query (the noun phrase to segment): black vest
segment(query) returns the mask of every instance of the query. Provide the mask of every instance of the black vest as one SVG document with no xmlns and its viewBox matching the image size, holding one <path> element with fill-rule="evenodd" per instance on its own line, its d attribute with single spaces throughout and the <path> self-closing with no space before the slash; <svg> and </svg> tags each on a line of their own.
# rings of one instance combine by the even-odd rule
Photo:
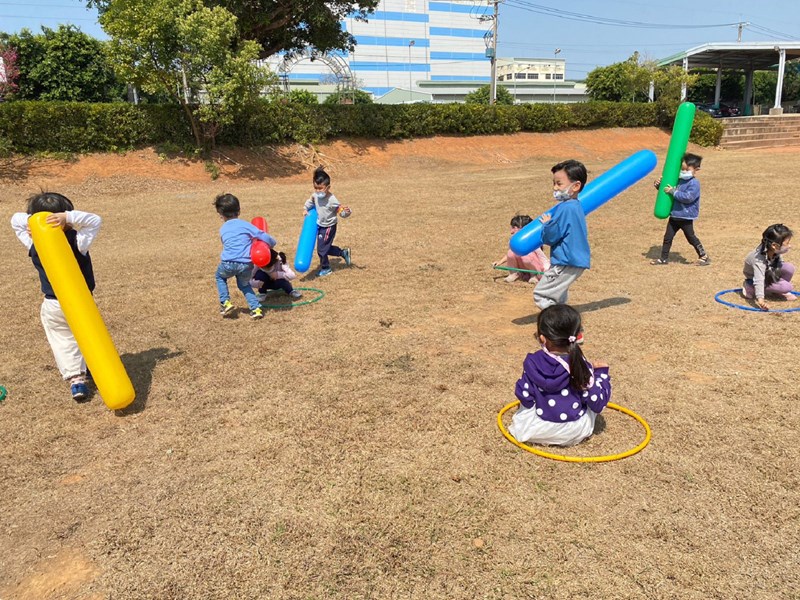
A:
<svg viewBox="0 0 800 600">
<path fill-rule="evenodd" d="M 65 232 L 70 247 L 77 261 L 89 290 L 91 293 L 95 288 L 95 281 L 91 259 L 88 253 L 84 255 L 80 253 L 77 247 L 77 231 L 70 229 Z M 39 274 L 41 285 L 41 289 L 47 299 L 57 299 L 43 267 L 38 253 L 32 244 L 29 255 Z"/>
</svg>

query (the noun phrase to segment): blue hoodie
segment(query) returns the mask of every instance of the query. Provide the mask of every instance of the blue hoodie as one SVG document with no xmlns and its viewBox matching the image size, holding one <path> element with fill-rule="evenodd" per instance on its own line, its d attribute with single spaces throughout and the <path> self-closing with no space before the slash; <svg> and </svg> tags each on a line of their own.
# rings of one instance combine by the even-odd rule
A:
<svg viewBox="0 0 800 600">
<path fill-rule="evenodd" d="M 672 195 L 673 199 L 673 204 L 670 216 L 678 219 L 693 220 L 697 219 L 699 215 L 700 195 L 700 185 L 696 178 L 692 177 L 691 179 L 685 180 L 679 180 Z"/>
<path fill-rule="evenodd" d="M 267 243 L 271 248 L 277 244 L 275 238 L 259 229 L 250 223 L 241 219 L 235 218 L 224 222 L 220 229 L 220 235 L 223 247 L 221 255 L 221 261 L 228 262 L 247 263 L 251 262 L 250 252 L 253 239 L 258 239 Z"/>
<path fill-rule="evenodd" d="M 577 198 L 559 202 L 554 208 L 551 214 L 552 219 L 543 225 L 542 234 L 542 243 L 551 246 L 550 260 L 552 265 L 568 266 L 586 269 L 590 269 L 590 251 L 587 228 L 583 209 Z"/>
</svg>

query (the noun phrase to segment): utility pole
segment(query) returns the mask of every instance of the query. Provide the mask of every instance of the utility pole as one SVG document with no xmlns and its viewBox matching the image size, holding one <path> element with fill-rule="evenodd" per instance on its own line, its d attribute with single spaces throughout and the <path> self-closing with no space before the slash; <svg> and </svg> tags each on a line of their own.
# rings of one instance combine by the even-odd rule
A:
<svg viewBox="0 0 800 600">
<path fill-rule="evenodd" d="M 412 102 L 413 98 L 412 85 L 411 58 L 411 49 L 415 44 L 415 40 L 411 39 L 408 44 L 408 53 L 409 62 L 408 66 L 409 72 L 409 102 Z"/>
<path fill-rule="evenodd" d="M 553 80 L 553 103 L 557 102 L 556 101 L 556 63 L 557 57 L 561 50 L 559 47 L 554 50 L 554 55 L 553 72 L 552 76 Z"/>
<path fill-rule="evenodd" d="M 490 93 L 490 104 L 492 105 L 496 104 L 497 96 L 497 59 L 496 55 L 497 51 L 498 20 L 499 14 L 499 0 L 492 0 L 494 9 L 493 12 L 492 36 L 490 52 L 491 70 Z"/>
<path fill-rule="evenodd" d="M 737 38 L 737 42 L 741 42 L 742 40 L 742 34 L 744 27 L 750 25 L 750 22 L 739 22 L 737 26 L 738 32 Z"/>
</svg>

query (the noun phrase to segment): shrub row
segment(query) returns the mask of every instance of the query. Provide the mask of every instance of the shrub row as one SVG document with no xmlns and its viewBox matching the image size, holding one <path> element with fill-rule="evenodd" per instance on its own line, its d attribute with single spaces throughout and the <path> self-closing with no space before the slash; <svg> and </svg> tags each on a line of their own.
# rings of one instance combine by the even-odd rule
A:
<svg viewBox="0 0 800 600">
<path fill-rule="evenodd" d="M 313 143 L 334 137 L 408 138 L 447 134 L 467 135 L 504 134 L 522 131 L 545 132 L 579 128 L 632 127 L 654 126 L 663 121 L 655 104 L 599 102 L 572 104 L 535 104 L 512 106 L 490 106 L 458 104 L 362 105 L 338 106 L 272 103 L 263 101 L 239 116 L 235 124 L 222 131 L 216 142 L 223 144 L 251 146 L 288 142 Z M 54 102 L 31 102 L 0 102 L 0 137 L 18 153 L 113 151 L 166 143 L 190 147 L 193 141 L 187 120 L 180 107 L 171 105 L 145 105 Z M 692 140 L 704 146 L 718 143 L 723 126 L 704 115 L 698 115 Z"/>
</svg>

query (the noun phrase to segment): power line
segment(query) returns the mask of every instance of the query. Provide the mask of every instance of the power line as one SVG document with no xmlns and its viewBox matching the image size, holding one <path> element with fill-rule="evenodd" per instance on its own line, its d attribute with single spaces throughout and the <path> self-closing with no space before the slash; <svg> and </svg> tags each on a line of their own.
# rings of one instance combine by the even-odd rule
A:
<svg viewBox="0 0 800 600">
<path fill-rule="evenodd" d="M 55 8 L 67 8 L 74 9 L 79 8 L 74 5 L 54 4 L 46 4 L 29 2 L 25 3 L 4 2 L 0 2 L 0 5 L 5 6 L 19 6 L 32 7 Z"/>
<path fill-rule="evenodd" d="M 18 19 L 39 20 L 54 20 L 68 22 L 77 20 L 82 21 L 86 21 L 97 22 L 96 19 L 76 17 L 49 17 L 35 16 L 13 15 L 0 15 L 0 18 Z"/>
<path fill-rule="evenodd" d="M 739 22 L 701 25 L 690 25 L 683 23 L 678 24 L 650 23 L 619 19 L 615 19 L 568 11 L 532 3 L 525 0 L 509 0 L 508 5 L 519 9 L 538 14 L 569 20 L 587 22 L 595 24 L 612 26 L 636 28 L 651 29 L 697 29 L 718 28 L 736 26 Z"/>
<path fill-rule="evenodd" d="M 749 26 L 750 28 L 765 34 L 770 35 L 774 37 L 783 38 L 788 41 L 789 40 L 797 40 L 799 36 L 795 36 L 767 28 L 754 23 L 750 23 Z"/>
<path fill-rule="evenodd" d="M 560 44 L 560 47 L 565 48 L 587 48 L 610 47 L 620 47 L 624 48 L 644 45 L 651 46 L 676 47 L 680 48 L 686 45 L 682 43 L 668 43 L 652 44 L 648 42 L 632 42 L 634 43 L 620 44 Z M 503 45 L 550 48 L 552 46 L 557 44 L 544 42 L 540 44 L 530 44 L 523 42 L 503 42 Z"/>
</svg>

